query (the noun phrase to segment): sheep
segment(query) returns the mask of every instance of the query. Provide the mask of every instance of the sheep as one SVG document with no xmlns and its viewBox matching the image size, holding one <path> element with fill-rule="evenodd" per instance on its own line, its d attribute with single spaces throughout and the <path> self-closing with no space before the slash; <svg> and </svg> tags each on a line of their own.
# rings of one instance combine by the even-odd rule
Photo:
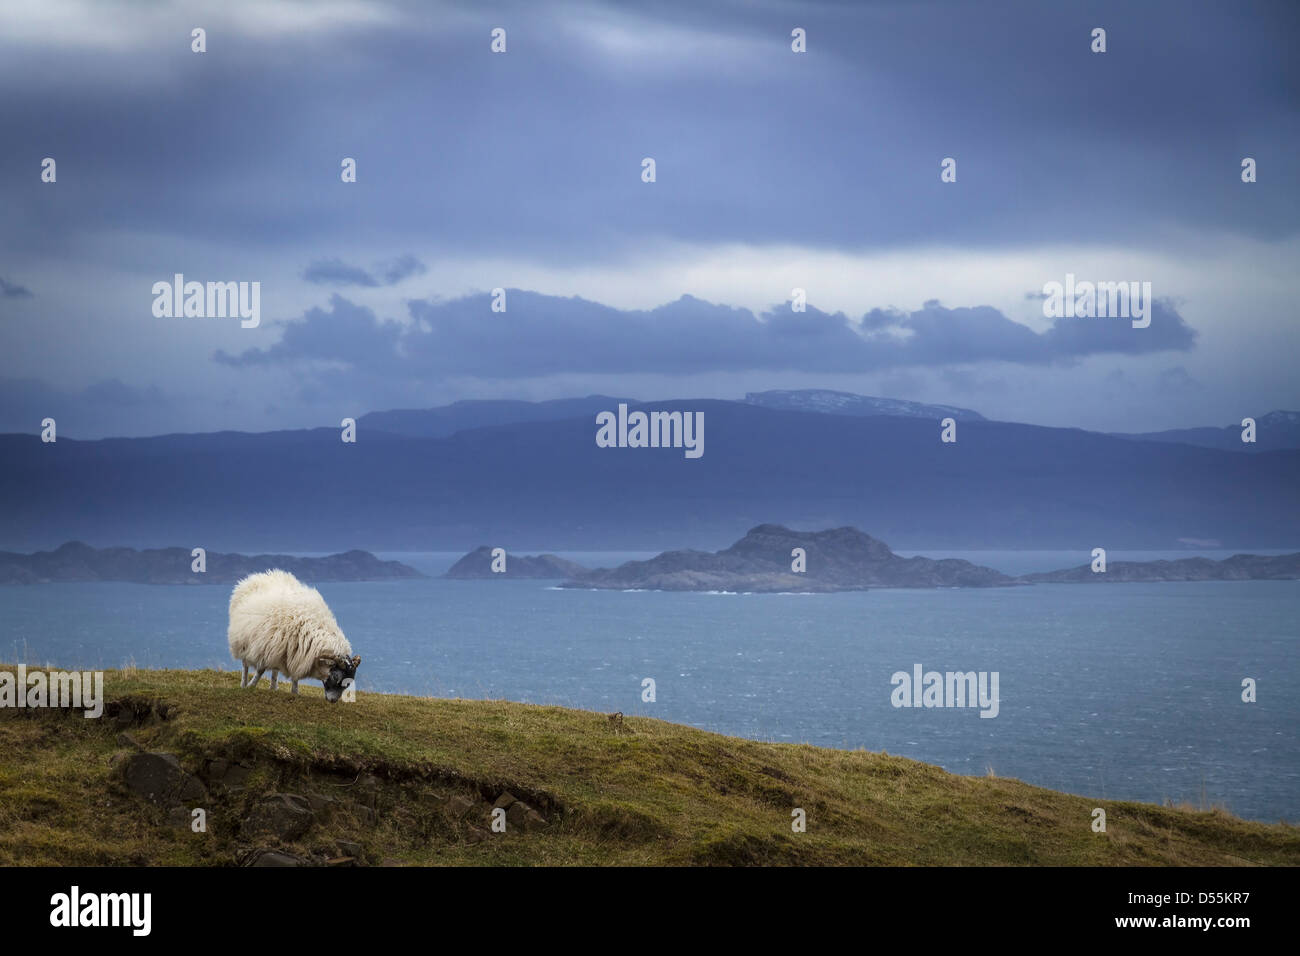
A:
<svg viewBox="0 0 1300 956">
<path fill-rule="evenodd" d="M 269 570 L 265 572 L 249 575 L 238 582 L 232 592 L 229 604 L 230 625 L 228 631 L 228 643 L 233 658 L 243 663 L 243 672 L 240 684 L 241 688 L 249 685 L 249 648 L 258 631 L 254 628 L 234 626 L 237 609 L 255 593 L 265 593 L 274 589 L 289 591 L 301 585 L 291 573 L 280 570 Z M 272 670 L 272 687 L 277 685 L 278 671 Z M 254 681 L 260 680 L 260 671 Z"/>
<path fill-rule="evenodd" d="M 276 689 L 280 672 L 292 680 L 292 693 L 297 695 L 299 679 L 313 678 L 323 681 L 326 701 L 337 702 L 342 694 L 344 681 L 353 679 L 361 660 L 352 650 L 325 601 L 317 591 L 301 583 L 290 573 L 277 569 L 251 575 L 238 582 L 232 592 L 229 607 L 228 642 L 232 657 L 243 664 L 241 687 L 254 688 L 266 670 L 272 670 L 271 689 Z M 256 675 L 248 680 L 250 666 L 256 669 Z"/>
</svg>

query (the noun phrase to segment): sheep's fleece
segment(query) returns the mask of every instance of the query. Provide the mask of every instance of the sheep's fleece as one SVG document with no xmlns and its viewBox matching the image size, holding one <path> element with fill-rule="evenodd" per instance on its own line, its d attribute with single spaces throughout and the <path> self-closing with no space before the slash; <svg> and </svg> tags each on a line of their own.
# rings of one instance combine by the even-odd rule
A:
<svg viewBox="0 0 1300 956">
<path fill-rule="evenodd" d="M 230 598 L 228 640 L 232 657 L 258 669 L 278 670 L 292 680 L 312 678 L 324 681 L 328 677 L 329 667 L 325 660 L 351 656 L 352 649 L 323 598 L 316 590 L 303 584 L 285 570 L 272 570 L 247 576 L 236 585 Z"/>
</svg>

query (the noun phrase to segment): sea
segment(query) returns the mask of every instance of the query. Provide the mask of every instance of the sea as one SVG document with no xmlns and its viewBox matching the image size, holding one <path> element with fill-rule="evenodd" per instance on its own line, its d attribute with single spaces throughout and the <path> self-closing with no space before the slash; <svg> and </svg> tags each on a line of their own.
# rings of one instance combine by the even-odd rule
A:
<svg viewBox="0 0 1300 956">
<path fill-rule="evenodd" d="M 440 579 L 459 553 L 385 553 L 432 576 L 423 580 L 318 584 L 362 662 L 357 696 L 373 691 L 447 698 L 502 699 L 652 717 L 757 740 L 887 752 L 939 765 L 954 773 L 998 776 L 1096 798 L 1223 807 L 1245 819 L 1296 821 L 1300 811 L 1300 581 L 1034 585 L 1001 589 L 887 589 L 835 594 L 758 594 L 569 590 L 548 581 Z M 0 660 L 61 668 L 238 668 L 225 647 L 229 585 L 159 586 L 110 582 L 0 587 Z M 998 674 L 998 714 L 983 718 L 979 707 L 898 707 L 894 675 L 924 671 Z M 1088 564 L 1087 552 L 927 552 L 930 557 L 959 557 L 1015 574 Z M 648 553 L 562 553 L 589 566 L 611 566 Z M 1187 557 L 1189 552 L 1111 552 L 1108 561 Z"/>
</svg>

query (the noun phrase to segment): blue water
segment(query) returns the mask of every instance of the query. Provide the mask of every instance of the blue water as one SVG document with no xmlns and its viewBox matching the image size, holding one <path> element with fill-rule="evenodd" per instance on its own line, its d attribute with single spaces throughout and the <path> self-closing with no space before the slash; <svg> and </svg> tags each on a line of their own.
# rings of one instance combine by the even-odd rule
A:
<svg viewBox="0 0 1300 956">
<path fill-rule="evenodd" d="M 363 663 L 358 676 L 362 706 L 366 690 L 453 697 L 508 699 L 650 716 L 757 739 L 887 751 L 942 765 L 953 772 L 1014 777 L 1039 785 L 1104 798 L 1220 804 L 1247 818 L 1296 820 L 1300 779 L 1300 658 L 1297 654 L 1300 582 L 1229 582 L 1090 585 L 1053 585 L 991 590 L 890 590 L 824 595 L 738 595 L 558 590 L 551 582 L 434 580 L 319 585 Z M 228 586 L 173 587 L 94 583 L 0 588 L 0 659 L 70 667 L 233 667 L 224 644 Z M 927 670 L 999 672 L 1000 714 L 981 719 L 978 709 L 893 708 L 890 675 L 919 663 Z M 1086 563 L 1086 553 L 981 553 L 979 561 L 1012 573 Z M 456 555 L 392 555 L 433 574 L 447 568 Z M 591 566 L 643 555 L 565 555 Z M 1258 681 L 1258 702 L 1240 701 L 1244 677 Z M 642 679 L 656 681 L 656 702 L 641 701 Z"/>
</svg>

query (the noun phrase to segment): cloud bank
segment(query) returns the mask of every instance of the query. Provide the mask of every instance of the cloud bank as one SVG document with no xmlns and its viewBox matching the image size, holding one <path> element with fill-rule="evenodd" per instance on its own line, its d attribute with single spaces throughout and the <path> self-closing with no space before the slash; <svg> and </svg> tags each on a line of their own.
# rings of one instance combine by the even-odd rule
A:
<svg viewBox="0 0 1300 956">
<path fill-rule="evenodd" d="M 758 314 L 688 296 L 651 310 L 621 310 L 595 302 L 506 289 L 506 312 L 492 312 L 492 296 L 483 293 L 448 301 L 410 300 L 408 324 L 378 318 L 372 310 L 335 293 L 326 308 L 313 308 L 297 320 L 283 323 L 282 339 L 270 347 L 213 355 L 217 362 L 232 367 L 280 366 L 316 362 L 373 375 L 408 377 L 463 375 L 497 378 L 527 378 L 568 373 L 619 374 L 689 374 L 759 370 L 846 373 L 998 362 L 1028 365 L 1064 363 L 1099 354 L 1137 355 L 1193 349 L 1197 335 L 1168 301 L 1155 301 L 1149 328 L 1133 329 L 1127 319 L 1062 318 L 1040 333 L 987 306 L 948 308 L 935 300 L 912 312 L 874 309 L 855 321 L 842 313 L 828 314 L 811 306 L 797 314 L 788 303 Z"/>
</svg>

